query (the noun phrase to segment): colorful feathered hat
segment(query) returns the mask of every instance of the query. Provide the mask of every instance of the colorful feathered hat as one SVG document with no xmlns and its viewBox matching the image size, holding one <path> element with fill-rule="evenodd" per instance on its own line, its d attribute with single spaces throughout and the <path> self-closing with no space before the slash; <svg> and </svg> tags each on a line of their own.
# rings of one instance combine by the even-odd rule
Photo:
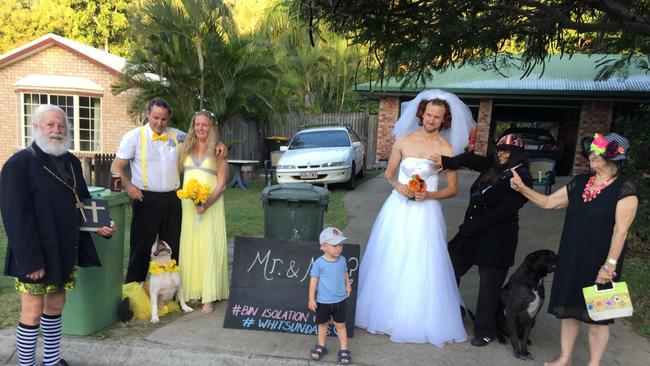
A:
<svg viewBox="0 0 650 366">
<path fill-rule="evenodd" d="M 603 156 L 606 160 L 613 161 L 627 160 L 626 154 L 629 147 L 629 141 L 624 137 L 616 133 L 612 133 L 605 135 L 597 133 L 593 137 L 586 137 L 582 139 L 581 144 L 583 156 L 588 157 L 590 152 L 594 152 L 595 154 Z"/>
</svg>

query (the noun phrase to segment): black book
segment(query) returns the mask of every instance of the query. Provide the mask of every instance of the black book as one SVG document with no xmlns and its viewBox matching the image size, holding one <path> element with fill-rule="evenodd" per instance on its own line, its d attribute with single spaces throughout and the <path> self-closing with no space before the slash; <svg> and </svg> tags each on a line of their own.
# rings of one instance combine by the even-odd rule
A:
<svg viewBox="0 0 650 366">
<path fill-rule="evenodd" d="M 96 231 L 100 228 L 106 226 L 110 226 L 110 213 L 107 201 L 99 199 L 83 199 L 83 202 L 85 219 L 82 217 L 83 222 L 80 231 Z"/>
</svg>

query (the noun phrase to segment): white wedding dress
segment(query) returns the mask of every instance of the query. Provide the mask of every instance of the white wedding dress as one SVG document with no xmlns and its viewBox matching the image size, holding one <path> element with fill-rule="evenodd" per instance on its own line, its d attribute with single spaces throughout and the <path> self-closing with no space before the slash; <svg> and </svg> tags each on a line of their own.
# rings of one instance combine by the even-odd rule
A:
<svg viewBox="0 0 650 366">
<path fill-rule="evenodd" d="M 464 342 L 467 336 L 460 313 L 461 300 L 447 250 L 446 227 L 440 204 L 437 200 L 414 201 L 406 198 L 394 190 L 385 202 L 375 221 L 360 267 L 355 325 L 371 332 L 388 334 L 393 342 L 428 343 L 441 347 L 448 342 Z M 408 157 L 401 162 L 399 170 L 399 181 L 405 185 L 413 174 L 417 173 L 426 181 L 428 192 L 437 190 L 439 177 L 430 160 Z"/>
</svg>

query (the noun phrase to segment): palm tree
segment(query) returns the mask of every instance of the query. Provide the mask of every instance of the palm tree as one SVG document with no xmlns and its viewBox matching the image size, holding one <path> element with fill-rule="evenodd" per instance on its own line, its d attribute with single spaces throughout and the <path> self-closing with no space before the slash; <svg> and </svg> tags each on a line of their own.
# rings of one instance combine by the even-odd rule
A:
<svg viewBox="0 0 650 366">
<path fill-rule="evenodd" d="M 363 57 L 357 46 L 348 45 L 347 41 L 338 35 L 326 31 L 322 31 L 322 38 L 316 38 L 312 47 L 308 34 L 305 30 L 302 22 L 298 19 L 299 13 L 288 11 L 286 5 L 280 4 L 269 10 L 257 29 L 258 42 L 259 48 L 273 48 L 276 56 L 276 61 L 283 70 L 284 74 L 293 86 L 290 101 L 301 109 L 316 112 L 340 112 L 353 108 L 358 99 L 355 94 L 350 92 L 354 83 L 355 71 Z"/>
<path fill-rule="evenodd" d="M 180 37 L 193 45 L 198 63 L 200 80 L 199 89 L 199 107 L 203 110 L 205 99 L 205 69 L 204 65 L 205 55 L 205 44 L 212 41 L 216 38 L 222 42 L 226 41 L 223 37 L 234 32 L 235 28 L 231 13 L 227 6 L 220 0 L 157 0 L 143 4 L 142 13 L 146 15 L 140 18 L 141 22 L 137 27 L 144 37 L 162 34 L 171 34 L 176 48 Z"/>
<path fill-rule="evenodd" d="M 270 51 L 264 52 L 253 48 L 251 38 L 239 36 L 230 16 L 230 12 L 222 1 L 212 0 L 205 1 L 193 0 L 154 0 L 146 5 L 135 21 L 136 31 L 140 38 L 125 71 L 121 82 L 112 89 L 116 93 L 136 88 L 140 90 L 130 109 L 133 114 L 138 115 L 144 102 L 154 96 L 161 96 L 169 99 L 174 110 L 173 119 L 183 128 L 197 109 L 209 108 L 214 111 L 218 120 L 222 122 L 237 114 L 262 116 L 264 120 L 272 119 L 285 109 L 286 104 L 282 94 L 280 72 Z"/>
</svg>

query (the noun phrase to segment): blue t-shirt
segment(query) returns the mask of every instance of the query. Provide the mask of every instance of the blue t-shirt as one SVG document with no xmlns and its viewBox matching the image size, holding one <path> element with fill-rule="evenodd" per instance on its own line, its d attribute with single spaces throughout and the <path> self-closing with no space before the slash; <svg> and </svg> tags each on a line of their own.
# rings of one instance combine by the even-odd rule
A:
<svg viewBox="0 0 650 366">
<path fill-rule="evenodd" d="M 341 302 L 347 297 L 346 286 L 345 280 L 347 271 L 347 261 L 345 257 L 341 256 L 335 261 L 328 260 L 321 256 L 314 262 L 309 276 L 318 278 L 318 283 L 316 293 L 316 302 L 324 304 L 329 304 Z"/>
</svg>

